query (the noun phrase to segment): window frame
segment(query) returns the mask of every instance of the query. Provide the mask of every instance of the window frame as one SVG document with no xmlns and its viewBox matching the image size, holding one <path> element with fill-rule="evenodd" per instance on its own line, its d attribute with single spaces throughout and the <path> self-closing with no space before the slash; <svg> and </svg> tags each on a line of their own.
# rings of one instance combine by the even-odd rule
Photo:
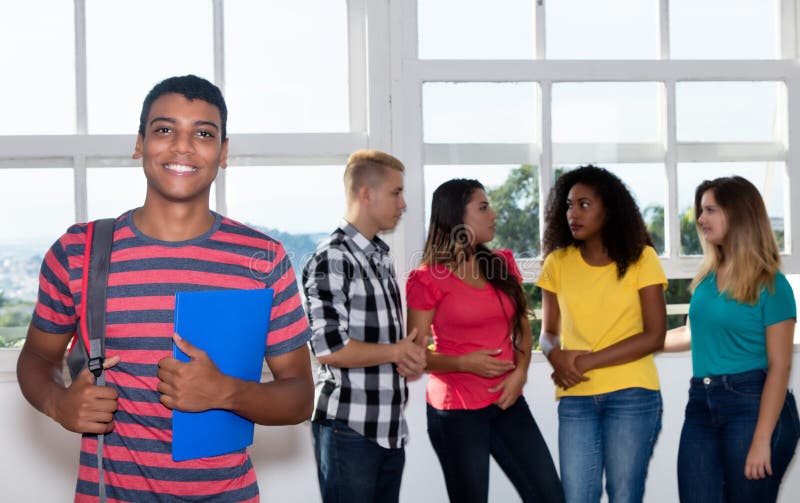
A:
<svg viewBox="0 0 800 503">
<path fill-rule="evenodd" d="M 556 162 L 598 163 L 663 162 L 666 172 L 665 253 L 661 261 L 668 278 L 688 278 L 696 271 L 701 257 L 680 256 L 677 181 L 677 163 L 691 161 L 742 161 L 761 160 L 785 162 L 787 171 L 784 272 L 800 274 L 800 242 L 800 218 L 791 218 L 795 206 L 788 195 L 800 193 L 800 162 L 795 145 L 800 145 L 800 69 L 793 59 L 798 56 L 799 0 L 777 0 L 780 5 L 780 60 L 669 60 L 669 0 L 659 0 L 660 60 L 548 60 L 545 56 L 545 1 L 535 2 L 535 58 L 523 60 L 422 59 L 418 58 L 417 1 L 401 2 L 386 0 L 347 0 L 349 133 L 300 133 L 230 134 L 230 165 L 284 166 L 289 165 L 343 165 L 349 154 L 358 148 L 372 148 L 391 152 L 406 164 L 405 189 L 408 208 L 396 231 L 385 236 L 395 254 L 398 276 L 402 281 L 415 266 L 424 245 L 424 165 L 429 164 L 532 164 L 538 166 L 540 199 L 543 203 L 553 183 L 553 169 Z M 427 82 L 533 82 L 539 86 L 538 122 L 541 137 L 537 143 L 426 144 L 423 140 L 422 115 L 422 86 Z M 662 109 L 663 143 L 602 144 L 561 144 L 552 142 L 552 85 L 564 82 L 657 82 L 664 86 Z M 780 81 L 786 85 L 787 141 L 783 142 L 680 143 L 676 138 L 675 84 L 686 81 Z M 60 167 L 74 171 L 75 222 L 87 220 L 87 167 L 101 165 L 108 169 L 129 164 L 136 134 L 111 135 L 87 134 L 86 0 L 74 0 L 76 134 L 0 136 L 0 168 Z M 225 92 L 224 0 L 206 0 L 213 11 L 214 82 Z M 539 274 L 541 258 L 519 260 L 525 282 L 533 282 Z M 216 208 L 223 214 L 227 209 L 224 170 L 217 179 Z M 0 374 L 10 371 L 0 358 Z M 540 211 L 540 229 L 544 228 L 543 215 Z"/>
<path fill-rule="evenodd" d="M 786 248 L 783 254 L 783 270 L 788 273 L 800 273 L 800 257 L 797 252 L 796 236 L 800 236 L 800 219 L 791 218 L 794 206 L 789 195 L 800 193 L 800 163 L 790 145 L 800 145 L 800 69 L 796 67 L 798 10 L 796 0 L 779 0 L 780 20 L 780 60 L 669 60 L 669 0 L 659 0 L 660 60 L 549 60 L 545 58 L 545 2 L 537 2 L 535 7 L 536 59 L 522 60 L 418 59 L 416 49 L 416 1 L 404 5 L 401 46 L 394 48 L 402 57 L 401 75 L 404 121 L 402 130 L 396 130 L 402 138 L 401 158 L 409 165 L 419 169 L 406 177 L 409 206 L 403 226 L 406 264 L 413 268 L 408 250 L 420 250 L 424 244 L 424 182 L 422 174 L 424 164 L 486 164 L 529 163 L 539 166 L 540 202 L 545 201 L 553 182 L 553 171 L 556 163 L 663 163 L 666 171 L 667 193 L 665 211 L 665 254 L 660 258 L 668 278 L 689 278 L 697 270 L 701 256 L 680 256 L 680 220 L 677 189 L 677 167 L 679 163 L 704 161 L 708 162 L 777 161 L 785 163 L 787 170 L 784 221 Z M 540 85 L 539 123 L 541 128 L 541 141 L 536 144 L 492 144 L 424 143 L 422 135 L 422 86 L 427 82 L 531 82 Z M 664 98 L 661 107 L 664 143 L 552 143 L 552 85 L 564 82 L 656 82 L 664 87 Z M 694 81 L 782 81 L 786 88 L 787 139 L 768 142 L 678 142 L 676 136 L 676 83 Z M 534 282 L 542 264 L 539 259 L 520 259 L 525 282 Z M 540 228 L 544 229 L 544 213 L 540 212 Z"/>
</svg>

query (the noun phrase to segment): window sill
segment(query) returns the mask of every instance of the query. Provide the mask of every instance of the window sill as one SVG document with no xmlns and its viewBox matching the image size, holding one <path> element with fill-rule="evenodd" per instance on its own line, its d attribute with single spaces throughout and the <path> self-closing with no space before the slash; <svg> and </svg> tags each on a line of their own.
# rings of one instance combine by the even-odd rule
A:
<svg viewBox="0 0 800 503">
<path fill-rule="evenodd" d="M 16 382 L 16 364 L 20 350 L 18 349 L 0 349 L 0 383 Z M 688 352 L 660 353 L 656 356 L 659 358 L 669 358 L 684 357 L 689 353 Z M 540 351 L 534 350 L 532 353 L 532 362 L 546 362 L 547 360 Z M 271 378 L 268 367 L 265 364 L 262 373 L 262 379 L 269 380 Z M 800 353 L 800 343 L 793 344 L 793 353 Z"/>
<path fill-rule="evenodd" d="M 0 383 L 16 382 L 16 365 L 20 350 L 18 349 L 0 349 Z"/>
</svg>

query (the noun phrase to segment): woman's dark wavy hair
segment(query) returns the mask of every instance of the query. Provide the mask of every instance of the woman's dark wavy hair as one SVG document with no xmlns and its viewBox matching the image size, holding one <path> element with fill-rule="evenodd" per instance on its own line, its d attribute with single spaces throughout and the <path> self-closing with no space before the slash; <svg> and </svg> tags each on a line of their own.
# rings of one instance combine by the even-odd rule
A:
<svg viewBox="0 0 800 503">
<path fill-rule="evenodd" d="M 609 256 L 616 264 L 619 279 L 624 276 L 630 265 L 639 260 L 645 246 L 653 244 L 635 200 L 626 186 L 617 176 L 605 169 L 592 165 L 586 165 L 564 173 L 556 182 L 548 197 L 545 214 L 546 227 L 543 240 L 543 252 L 545 256 L 555 250 L 581 244 L 581 240 L 576 240 L 572 235 L 567 220 L 567 195 L 574 185 L 580 183 L 591 187 L 603 203 L 606 214 L 602 232 L 602 242 Z"/>
<path fill-rule="evenodd" d="M 448 266 L 454 266 L 475 255 L 481 273 L 495 290 L 505 294 L 512 302 L 515 307 L 511 324 L 515 348 L 522 331 L 522 323 L 527 314 L 527 301 L 520 283 L 511 274 L 505 259 L 494 253 L 484 244 L 471 245 L 472 233 L 464 224 L 464 214 L 468 203 L 475 190 L 485 190 L 481 183 L 472 179 L 452 179 L 439 186 L 433 193 L 429 230 L 422 261 L 426 265 L 442 264 Z"/>
</svg>

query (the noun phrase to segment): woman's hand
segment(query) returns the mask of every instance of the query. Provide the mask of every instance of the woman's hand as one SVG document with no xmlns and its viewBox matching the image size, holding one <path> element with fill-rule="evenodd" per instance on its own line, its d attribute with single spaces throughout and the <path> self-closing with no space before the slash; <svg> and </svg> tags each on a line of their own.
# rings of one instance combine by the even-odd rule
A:
<svg viewBox="0 0 800 503">
<path fill-rule="evenodd" d="M 771 461 L 771 449 L 769 441 L 758 441 L 754 439 L 750 447 L 746 460 L 744 471 L 745 477 L 750 480 L 756 480 L 765 478 L 772 475 Z"/>
<path fill-rule="evenodd" d="M 499 349 L 483 349 L 471 352 L 460 356 L 460 371 L 472 373 L 482 377 L 491 378 L 500 376 L 515 368 L 515 364 L 508 360 L 497 358 L 503 350 Z"/>
<path fill-rule="evenodd" d="M 527 370 L 520 368 L 508 374 L 498 385 L 489 389 L 489 392 L 494 393 L 501 390 L 501 396 L 493 403 L 504 410 L 514 404 L 520 395 L 527 379 Z"/>
<path fill-rule="evenodd" d="M 556 385 L 562 388 L 566 389 L 579 383 L 589 380 L 576 365 L 576 358 L 582 355 L 590 353 L 589 351 L 569 350 L 554 348 L 547 357 L 554 370 L 551 376 Z"/>
</svg>

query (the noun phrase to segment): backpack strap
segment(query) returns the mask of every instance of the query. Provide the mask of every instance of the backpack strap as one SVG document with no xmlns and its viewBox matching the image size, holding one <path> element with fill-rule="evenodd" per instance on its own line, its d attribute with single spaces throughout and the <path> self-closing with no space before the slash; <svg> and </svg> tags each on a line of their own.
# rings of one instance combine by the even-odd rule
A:
<svg viewBox="0 0 800 503">
<path fill-rule="evenodd" d="M 84 326 L 87 336 L 88 367 L 95 377 L 95 383 L 99 386 L 105 386 L 105 378 L 103 374 L 103 365 L 105 358 L 105 325 L 108 277 L 110 268 L 110 262 L 115 219 L 99 219 L 92 223 L 87 237 L 87 246 L 90 242 L 88 265 L 88 276 L 84 273 L 84 286 L 85 298 L 83 304 L 85 308 Z M 100 503 L 105 503 L 107 499 L 104 477 L 103 455 L 104 435 L 98 433 L 97 440 L 98 494 Z"/>
<path fill-rule="evenodd" d="M 84 304 L 86 308 L 86 316 L 85 320 L 88 342 L 87 350 L 89 358 L 88 367 L 95 376 L 97 385 L 105 385 L 104 379 L 102 375 L 105 356 L 105 331 L 106 297 L 115 218 L 95 220 L 91 240 L 91 251 L 89 261 L 89 273 Z"/>
</svg>

